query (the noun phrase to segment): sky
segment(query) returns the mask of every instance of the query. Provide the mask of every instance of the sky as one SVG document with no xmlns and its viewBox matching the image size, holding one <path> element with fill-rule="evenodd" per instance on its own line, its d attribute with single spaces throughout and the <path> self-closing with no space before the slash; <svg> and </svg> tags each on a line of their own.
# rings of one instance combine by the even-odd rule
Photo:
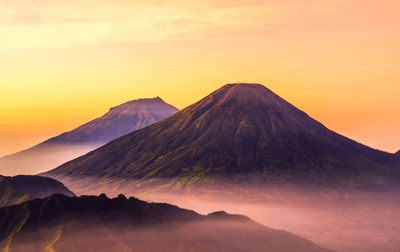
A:
<svg viewBox="0 0 400 252">
<path fill-rule="evenodd" d="M 160 96 L 167 102 L 181 109 L 195 102 L 226 83 L 239 82 L 261 83 L 333 130 L 377 149 L 394 152 L 400 149 L 400 1 L 396 0 L 263 0 L 232 1 L 200 0 L 187 1 L 171 0 L 69 0 L 0 0 L 0 156 L 13 153 L 38 143 L 50 137 L 72 129 L 107 112 L 109 108 L 132 99 Z"/>
</svg>

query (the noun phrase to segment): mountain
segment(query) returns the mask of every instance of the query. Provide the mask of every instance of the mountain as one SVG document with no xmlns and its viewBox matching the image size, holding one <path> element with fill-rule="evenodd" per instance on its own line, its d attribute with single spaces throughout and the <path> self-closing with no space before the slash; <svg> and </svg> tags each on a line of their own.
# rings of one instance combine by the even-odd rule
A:
<svg viewBox="0 0 400 252">
<path fill-rule="evenodd" d="M 58 179 L 80 193 L 97 192 L 91 184 L 96 183 L 96 189 L 116 181 L 119 190 L 126 186 L 134 191 L 152 189 L 161 184 L 168 189 L 179 190 L 205 185 L 218 185 L 221 181 L 236 184 L 245 183 L 274 186 L 293 185 L 303 188 L 312 187 L 325 188 L 372 189 L 392 186 L 400 182 L 400 162 L 394 155 L 373 149 L 333 132 L 265 87 L 259 84 L 228 84 L 187 108 L 160 122 L 117 139 L 88 154 L 71 161 L 43 174 Z"/>
<path fill-rule="evenodd" d="M 111 108 L 106 114 L 101 117 L 91 121 L 71 131 L 45 141 L 45 143 L 58 144 L 62 144 L 69 143 L 73 144 L 80 143 L 97 143 L 104 144 L 114 139 L 136 130 L 141 129 L 156 122 L 160 121 L 170 116 L 179 110 L 165 102 L 161 98 L 157 97 L 152 99 L 144 99 L 134 100 L 120 105 L 116 107 Z"/>
<path fill-rule="evenodd" d="M 289 251 L 298 252 L 327 251 L 309 241 L 284 231 L 267 228 L 250 220 L 246 217 L 237 215 L 229 215 L 224 212 L 216 212 L 206 216 L 171 205 L 158 203 L 148 203 L 132 197 L 128 199 L 121 195 L 111 200 L 104 195 L 97 196 L 68 197 L 56 194 L 44 199 L 40 199 L 24 202 L 23 204 L 0 208 L 0 247 L 6 251 L 97 251 L 183 251 L 187 252 L 206 251 L 231 251 L 235 252 L 244 251 Z"/>
<path fill-rule="evenodd" d="M 63 163 L 86 153 L 114 139 L 131 132 L 137 130 L 164 119 L 179 111 L 176 108 L 164 102 L 160 97 L 150 99 L 141 99 L 128 102 L 112 108 L 104 115 L 85 124 L 73 130 L 47 140 L 33 147 L 15 154 L 4 157 L 0 159 L 0 174 L 6 175 L 27 174 L 36 174 L 54 168 Z"/>
<path fill-rule="evenodd" d="M 57 193 L 63 194 L 69 196 L 74 196 L 74 194 L 60 182 L 50 178 L 38 176 L 21 176 L 9 177 L 0 176 L 0 207 L 18 204 L 29 199 L 44 198 L 50 195 Z"/>
</svg>

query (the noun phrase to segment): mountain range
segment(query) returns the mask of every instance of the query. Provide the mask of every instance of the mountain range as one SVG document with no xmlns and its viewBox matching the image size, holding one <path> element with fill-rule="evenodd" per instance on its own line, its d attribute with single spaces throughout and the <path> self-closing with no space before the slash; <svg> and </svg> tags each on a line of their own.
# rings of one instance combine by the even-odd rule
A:
<svg viewBox="0 0 400 252">
<path fill-rule="evenodd" d="M 30 174 L 35 174 L 46 171 L 88 152 L 114 139 L 136 130 L 140 129 L 166 118 L 177 112 L 176 108 L 166 103 L 161 98 L 158 97 L 150 99 L 142 99 L 130 101 L 110 109 L 106 114 L 83 125 L 71 131 L 62 134 L 47 140 L 29 149 L 4 157 L 0 159 L 0 174 L 5 175 Z"/>
<path fill-rule="evenodd" d="M 0 209 L 0 248 L 6 251 L 60 251 L 161 251 L 191 252 L 204 251 L 230 251 L 234 252 L 247 251 L 260 251 L 281 252 L 285 251 L 302 252 L 321 252 L 326 250 L 309 241 L 287 232 L 268 228 L 252 221 L 246 217 L 237 215 L 230 215 L 224 212 L 216 212 L 205 216 L 189 210 L 182 209 L 172 205 L 157 203 L 148 203 L 132 197 L 128 199 L 122 195 L 110 200 L 105 195 L 95 196 L 68 197 L 60 194 L 56 194 L 44 199 L 38 199 Z"/>
<path fill-rule="evenodd" d="M 47 177 L 35 176 L 28 176 L 18 175 L 20 176 L 10 177 L 0 176 L 0 207 L 2 207 L 21 203 L 27 200 L 38 198 L 44 198 L 48 196 L 56 193 L 63 194 L 69 196 L 74 196 L 74 194 L 60 182 L 53 179 Z"/>
<path fill-rule="evenodd" d="M 260 84 L 227 84 L 194 104 L 159 122 L 121 137 L 83 156 L 71 161 L 43 174 L 60 180 L 77 193 L 86 193 L 104 191 L 104 186 L 118 190 L 128 187 L 135 193 L 141 190 L 151 190 L 160 186 L 169 190 L 190 190 L 190 188 L 228 183 L 238 185 L 246 183 L 271 186 L 289 185 L 304 188 L 310 187 L 325 188 L 341 188 L 353 190 L 391 188 L 400 182 L 400 160 L 396 155 L 372 149 L 334 132 L 323 125 Z"/>
</svg>

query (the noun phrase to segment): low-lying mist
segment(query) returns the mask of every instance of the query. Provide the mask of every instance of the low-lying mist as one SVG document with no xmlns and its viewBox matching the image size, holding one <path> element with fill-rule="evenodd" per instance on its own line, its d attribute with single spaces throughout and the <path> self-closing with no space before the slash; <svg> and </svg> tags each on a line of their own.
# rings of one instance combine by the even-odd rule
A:
<svg viewBox="0 0 400 252">
<path fill-rule="evenodd" d="M 159 202 L 165 202 L 185 208 L 191 209 L 203 214 L 221 210 L 231 213 L 245 215 L 268 227 L 285 230 L 310 240 L 323 247 L 337 251 L 363 252 L 374 251 L 400 251 L 400 192 L 376 192 L 366 191 L 348 192 L 336 190 L 305 190 L 294 187 L 290 188 L 278 187 L 270 188 L 251 186 L 238 186 L 234 184 L 227 184 L 223 187 L 203 187 L 177 190 L 166 188 L 164 183 L 152 180 L 131 182 L 125 181 L 103 181 L 94 185 L 90 189 L 82 187 L 82 183 L 66 179 L 68 186 L 78 194 L 93 194 L 104 192 L 111 196 L 123 193 L 128 196 L 134 196 L 144 200 Z M 150 189 L 157 183 L 161 185 L 156 189 Z"/>
<path fill-rule="evenodd" d="M 57 144 L 48 144 L 43 146 L 39 145 L 27 150 L 19 152 L 18 153 L 0 158 L 0 175 L 8 176 L 23 175 L 33 175 L 50 170 L 62 164 L 87 153 L 97 148 L 102 144 L 79 145 L 81 144 L 65 144 L 61 145 Z"/>
<path fill-rule="evenodd" d="M 185 208 L 193 209 L 201 213 L 205 213 L 223 209 L 230 213 L 243 214 L 268 227 L 285 230 L 315 242 L 323 247 L 338 251 L 352 251 L 356 252 L 369 251 L 400 251 L 400 205 L 398 201 L 399 195 L 393 195 L 393 202 L 389 199 L 384 200 L 375 195 L 368 200 L 352 195 L 342 201 L 336 200 L 321 202 L 305 199 L 301 201 L 297 199 L 292 202 L 290 198 L 283 196 L 285 199 L 279 202 L 264 202 L 257 203 L 241 199 L 222 197 L 218 199 L 204 198 L 200 195 L 180 196 L 164 194 L 143 197 L 148 200 L 158 201 L 163 200 L 169 203 Z"/>
</svg>

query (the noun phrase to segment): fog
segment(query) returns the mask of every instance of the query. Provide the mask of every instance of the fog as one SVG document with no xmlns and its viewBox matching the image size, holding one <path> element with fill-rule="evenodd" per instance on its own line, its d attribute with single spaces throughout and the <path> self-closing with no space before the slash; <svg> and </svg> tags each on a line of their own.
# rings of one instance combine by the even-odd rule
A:
<svg viewBox="0 0 400 252">
<path fill-rule="evenodd" d="M 177 222 L 157 223 L 142 225 L 130 225 L 128 221 L 124 224 L 121 220 L 112 224 L 93 216 L 87 216 L 79 221 L 69 220 L 47 227 L 25 232 L 16 236 L 2 246 L 7 250 L 18 252 L 41 251 L 57 251 L 61 252 L 80 251 L 94 251 L 98 252 L 121 251 L 130 251 L 187 252 L 218 252 L 222 251 L 239 252 L 251 251 L 256 252 L 282 252 L 286 251 L 301 252 L 325 251 L 314 244 L 282 231 L 267 229 L 255 223 L 244 221 L 214 220 Z"/>
<path fill-rule="evenodd" d="M 222 210 L 232 213 L 245 215 L 268 227 L 285 230 L 310 240 L 323 247 L 338 251 L 362 252 L 375 251 L 400 251 L 400 192 L 382 192 L 356 191 L 350 192 L 334 190 L 317 190 L 278 186 L 271 188 L 240 185 L 234 184 L 215 187 L 200 186 L 179 190 L 172 189 L 168 183 L 153 180 L 145 181 L 102 181 L 97 184 L 84 180 L 93 187 L 85 187 L 85 183 L 78 180 L 64 179 L 67 185 L 75 192 L 79 194 L 98 194 L 105 191 L 110 197 L 122 193 L 128 196 L 134 196 L 144 200 L 170 203 L 185 208 L 191 209 L 203 214 L 215 211 Z"/>
<path fill-rule="evenodd" d="M 318 201 L 310 200 L 291 202 L 254 203 L 243 200 L 239 201 L 233 198 L 205 199 L 193 195 L 178 197 L 164 194 L 145 197 L 147 200 L 164 201 L 186 208 L 193 209 L 202 213 L 223 209 L 231 213 L 238 213 L 243 214 L 268 227 L 285 230 L 310 240 L 326 248 L 339 251 L 400 251 L 400 205 L 397 201 L 400 195 L 393 195 L 393 202 L 384 200 L 376 195 L 369 200 L 362 201 L 357 195 L 348 196 L 342 201 L 335 200 L 318 203 Z"/>
<path fill-rule="evenodd" d="M 23 175 L 33 175 L 50 170 L 64 163 L 87 153 L 92 150 L 98 148 L 101 144 L 80 145 L 76 144 L 72 145 L 66 145 L 47 144 L 45 145 L 39 145 L 27 150 L 0 158 L 0 175 L 8 176 Z"/>
</svg>

